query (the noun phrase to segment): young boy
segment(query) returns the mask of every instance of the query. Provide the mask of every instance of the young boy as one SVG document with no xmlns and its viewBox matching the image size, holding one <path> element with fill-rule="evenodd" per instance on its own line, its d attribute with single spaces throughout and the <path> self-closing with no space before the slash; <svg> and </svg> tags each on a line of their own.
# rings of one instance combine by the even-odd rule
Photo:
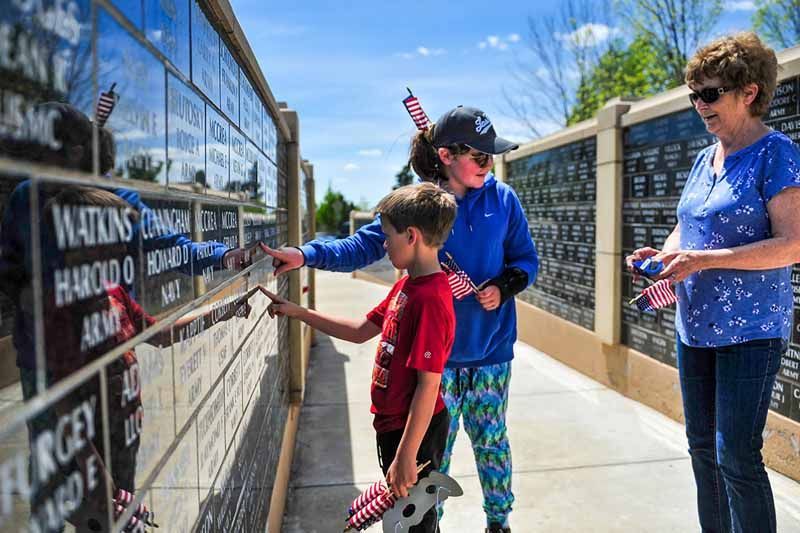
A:
<svg viewBox="0 0 800 533">
<path fill-rule="evenodd" d="M 447 238 L 456 216 L 456 205 L 452 196 L 430 182 L 398 188 L 383 199 L 377 207 L 385 237 L 384 246 L 393 265 L 399 269 L 406 269 L 409 273 L 394 285 L 385 300 L 363 318 L 354 320 L 333 317 L 303 308 L 266 292 L 273 301 L 268 309 L 271 316 L 284 315 L 296 318 L 329 335 L 353 342 L 362 343 L 381 333 L 372 375 L 371 394 L 380 465 L 392 492 L 399 497 L 407 497 L 409 488 L 417 482 L 417 465 L 430 461 L 422 475 L 439 468 L 448 434 L 449 418 L 440 390 L 441 375 L 453 344 L 455 325 L 452 293 L 446 276 L 440 267 L 438 252 Z M 411 532 L 436 532 L 436 512 L 433 508 Z"/>
</svg>

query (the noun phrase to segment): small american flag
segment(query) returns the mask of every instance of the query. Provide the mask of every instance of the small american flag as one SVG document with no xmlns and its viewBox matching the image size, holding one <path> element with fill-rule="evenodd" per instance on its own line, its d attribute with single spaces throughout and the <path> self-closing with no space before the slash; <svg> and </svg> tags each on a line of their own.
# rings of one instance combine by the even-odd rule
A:
<svg viewBox="0 0 800 533">
<path fill-rule="evenodd" d="M 417 98 L 411 93 L 410 89 L 406 89 L 409 91 L 409 96 L 402 101 L 412 119 L 419 130 L 426 130 L 432 123 L 422 108 Z"/>
<path fill-rule="evenodd" d="M 457 300 L 461 300 L 471 293 L 478 293 L 477 288 L 469 277 L 456 263 L 450 254 L 446 252 L 447 260 L 441 263 L 442 268 L 447 275 L 449 284 L 454 296 Z"/>
<path fill-rule="evenodd" d="M 117 83 L 113 83 L 107 92 L 101 92 L 97 102 L 95 117 L 96 122 L 98 127 L 103 127 L 110 116 L 118 99 L 118 94 L 113 91 Z"/>
<path fill-rule="evenodd" d="M 663 279 L 656 282 L 652 285 L 644 289 L 641 293 L 634 301 L 640 310 L 647 311 L 659 309 L 677 302 L 677 299 L 669 279 Z"/>
</svg>

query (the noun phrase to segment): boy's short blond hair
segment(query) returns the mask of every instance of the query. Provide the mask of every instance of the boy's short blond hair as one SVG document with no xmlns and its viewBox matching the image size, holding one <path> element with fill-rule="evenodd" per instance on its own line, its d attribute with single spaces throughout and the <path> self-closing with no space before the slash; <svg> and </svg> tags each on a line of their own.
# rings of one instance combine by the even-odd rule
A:
<svg viewBox="0 0 800 533">
<path fill-rule="evenodd" d="M 409 227 L 415 227 L 419 229 L 426 245 L 437 248 L 441 248 L 446 240 L 456 218 L 457 207 L 453 196 L 440 187 L 431 183 L 421 183 L 402 187 L 391 192 L 381 200 L 376 208 L 376 212 L 399 232 L 403 232 Z"/>
</svg>

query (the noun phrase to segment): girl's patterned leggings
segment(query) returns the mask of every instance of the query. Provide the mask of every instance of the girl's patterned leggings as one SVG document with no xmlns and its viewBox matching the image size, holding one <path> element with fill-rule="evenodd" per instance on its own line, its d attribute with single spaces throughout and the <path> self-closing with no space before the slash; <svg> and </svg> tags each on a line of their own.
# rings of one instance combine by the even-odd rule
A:
<svg viewBox="0 0 800 533">
<path fill-rule="evenodd" d="M 487 523 L 496 522 L 503 524 L 511 511 L 514 498 L 511 489 L 512 467 L 510 448 L 506 428 L 506 415 L 511 369 L 511 361 L 492 365 L 469 368 L 445 368 L 442 378 L 443 397 L 450 415 L 450 429 L 440 470 L 446 474 L 449 470 L 452 451 L 459 427 L 459 421 L 463 415 L 464 427 L 470 439 L 482 488 Z"/>
</svg>

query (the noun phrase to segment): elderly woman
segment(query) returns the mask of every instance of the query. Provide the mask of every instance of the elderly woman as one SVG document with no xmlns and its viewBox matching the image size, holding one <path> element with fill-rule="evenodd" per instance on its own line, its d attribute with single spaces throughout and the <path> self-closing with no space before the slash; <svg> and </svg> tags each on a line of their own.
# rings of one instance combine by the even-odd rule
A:
<svg viewBox="0 0 800 533">
<path fill-rule="evenodd" d="M 800 150 L 786 136 L 767 127 L 760 118 L 766 113 L 776 86 L 777 66 L 776 55 L 751 32 L 720 39 L 699 50 L 687 65 L 685 79 L 691 91 L 689 98 L 709 131 L 718 141 L 701 152 L 694 163 L 677 208 L 678 223 L 660 251 L 642 247 L 626 258 L 629 269 L 634 261 L 653 256 L 666 266 L 659 277 L 673 280 L 678 300 L 676 319 L 678 364 L 689 448 L 696 482 L 699 519 L 703 532 L 776 532 L 776 522 L 773 498 L 761 454 L 762 436 L 775 377 L 788 342 L 792 321 L 791 265 L 800 259 Z"/>
</svg>

